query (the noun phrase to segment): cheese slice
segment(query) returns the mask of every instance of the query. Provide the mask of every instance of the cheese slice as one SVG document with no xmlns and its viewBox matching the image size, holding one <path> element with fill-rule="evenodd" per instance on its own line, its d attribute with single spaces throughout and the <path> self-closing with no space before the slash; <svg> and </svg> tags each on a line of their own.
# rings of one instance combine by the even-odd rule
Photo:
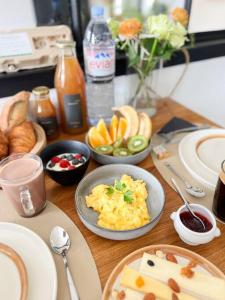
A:
<svg viewBox="0 0 225 300">
<path fill-rule="evenodd" d="M 225 280 L 203 273 L 195 271 L 193 278 L 188 278 L 180 274 L 182 266 L 178 264 L 174 263 L 150 254 L 144 253 L 143 257 L 141 262 L 139 271 L 144 274 L 153 278 L 158 279 L 164 282 L 167 282 L 169 278 L 173 278 L 178 284 L 183 291 L 205 300 L 225 300 Z M 147 262 L 149 260 L 154 261 L 154 266 L 149 266 Z"/>
<path fill-rule="evenodd" d="M 143 300 L 145 295 L 146 294 L 144 294 L 140 292 L 138 292 L 134 290 L 127 288 L 125 291 L 126 296 L 125 299 L 126 300 Z M 157 296 L 155 300 L 162 300 L 159 298 Z"/>
<path fill-rule="evenodd" d="M 157 297 L 162 300 L 171 300 L 172 298 L 173 293 L 174 293 L 169 286 L 159 281 L 146 276 L 141 274 L 141 273 L 127 266 L 125 266 L 123 270 L 120 283 L 124 286 L 131 289 L 147 294 L 148 293 L 154 293 L 156 297 Z M 180 300 L 197 300 L 197 299 L 193 297 L 183 293 L 181 293 L 177 294 Z M 140 276 L 143 280 L 144 284 L 141 286 L 137 286 L 136 281 Z"/>
</svg>

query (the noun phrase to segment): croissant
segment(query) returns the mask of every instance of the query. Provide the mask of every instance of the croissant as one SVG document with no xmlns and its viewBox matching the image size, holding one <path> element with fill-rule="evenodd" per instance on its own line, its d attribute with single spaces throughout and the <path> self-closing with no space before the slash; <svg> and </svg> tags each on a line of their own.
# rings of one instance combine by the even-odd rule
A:
<svg viewBox="0 0 225 300">
<path fill-rule="evenodd" d="M 0 159 L 8 155 L 8 139 L 4 133 L 0 130 Z"/>
<path fill-rule="evenodd" d="M 26 153 L 31 151 L 34 146 L 36 142 L 36 138 L 33 125 L 30 121 L 26 121 L 21 124 L 12 128 L 8 134 L 9 142 L 9 150 L 10 154 L 15 153 L 20 153 L 24 152 Z"/>
</svg>

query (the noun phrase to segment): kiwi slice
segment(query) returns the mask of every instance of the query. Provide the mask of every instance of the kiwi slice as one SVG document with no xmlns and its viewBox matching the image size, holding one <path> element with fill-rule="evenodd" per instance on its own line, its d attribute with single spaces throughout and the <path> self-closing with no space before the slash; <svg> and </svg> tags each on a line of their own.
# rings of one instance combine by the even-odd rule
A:
<svg viewBox="0 0 225 300">
<path fill-rule="evenodd" d="M 137 153 L 143 151 L 148 145 L 148 140 L 145 136 L 141 135 L 136 135 L 132 137 L 131 137 L 128 142 L 127 147 L 128 145 L 128 150 L 132 153 Z"/>
<path fill-rule="evenodd" d="M 102 154 L 109 155 L 113 153 L 113 147 L 110 145 L 103 145 L 96 147 L 95 150 L 97 152 L 100 154 Z"/>
<path fill-rule="evenodd" d="M 123 138 L 120 138 L 116 140 L 113 145 L 114 148 L 119 148 L 123 146 Z"/>
<path fill-rule="evenodd" d="M 125 157 L 131 155 L 130 151 L 126 148 L 116 148 L 115 150 L 114 148 L 113 154 L 114 156 L 121 157 Z"/>
</svg>

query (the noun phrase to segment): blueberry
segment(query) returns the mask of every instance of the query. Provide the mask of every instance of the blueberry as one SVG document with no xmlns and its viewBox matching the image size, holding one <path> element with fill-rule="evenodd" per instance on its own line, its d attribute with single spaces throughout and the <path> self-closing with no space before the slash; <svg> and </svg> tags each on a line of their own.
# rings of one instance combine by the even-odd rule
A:
<svg viewBox="0 0 225 300">
<path fill-rule="evenodd" d="M 66 159 L 67 157 L 67 155 L 63 155 L 62 154 L 61 159 Z"/>
<path fill-rule="evenodd" d="M 67 159 L 70 161 L 73 160 L 73 155 L 71 154 L 69 155 L 67 155 Z"/>
<path fill-rule="evenodd" d="M 85 162 L 84 158 L 80 158 L 78 159 L 79 163 L 84 163 Z"/>
<path fill-rule="evenodd" d="M 48 166 L 48 167 L 53 168 L 55 165 L 55 163 L 51 162 L 50 162 Z"/>
<path fill-rule="evenodd" d="M 73 158 L 72 163 L 74 165 L 78 164 L 79 162 L 79 160 L 75 158 Z"/>
</svg>

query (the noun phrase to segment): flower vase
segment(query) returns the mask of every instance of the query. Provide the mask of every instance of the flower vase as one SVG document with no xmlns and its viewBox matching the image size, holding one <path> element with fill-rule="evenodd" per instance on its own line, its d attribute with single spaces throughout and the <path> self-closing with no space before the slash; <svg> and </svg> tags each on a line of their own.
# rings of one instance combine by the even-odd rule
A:
<svg viewBox="0 0 225 300">
<path fill-rule="evenodd" d="M 157 112 L 157 98 L 158 100 L 159 96 L 157 93 L 158 85 L 158 81 L 162 67 L 163 63 L 161 59 L 160 61 L 157 65 L 157 69 L 153 70 L 149 73 L 147 77 L 138 77 L 138 84 L 134 95 L 131 102 L 130 102 L 134 108 L 138 111 L 146 112 L 150 117 L 154 116 Z"/>
</svg>

